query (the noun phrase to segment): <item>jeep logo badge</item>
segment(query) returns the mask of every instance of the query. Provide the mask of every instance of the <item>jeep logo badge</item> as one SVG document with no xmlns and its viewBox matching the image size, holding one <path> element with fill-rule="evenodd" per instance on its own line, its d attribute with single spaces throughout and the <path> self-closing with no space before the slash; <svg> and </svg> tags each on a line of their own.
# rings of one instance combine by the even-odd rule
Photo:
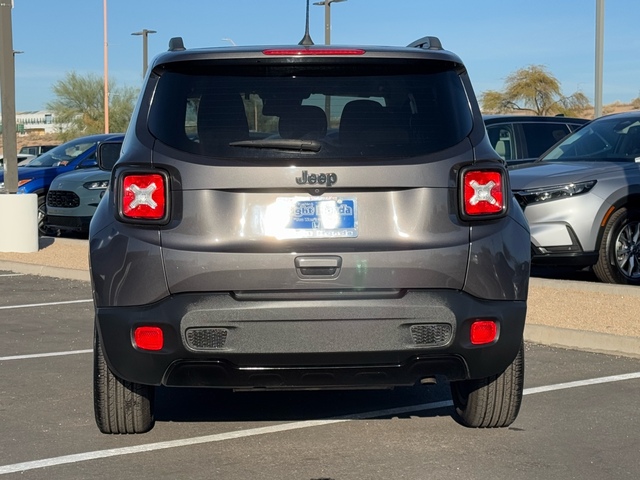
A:
<svg viewBox="0 0 640 480">
<path fill-rule="evenodd" d="M 306 171 L 302 171 L 301 177 L 296 177 L 296 183 L 300 185 L 325 185 L 330 188 L 333 184 L 337 183 L 337 175 L 334 173 L 323 173 L 317 174 L 313 173 L 309 173 L 305 170 Z"/>
</svg>

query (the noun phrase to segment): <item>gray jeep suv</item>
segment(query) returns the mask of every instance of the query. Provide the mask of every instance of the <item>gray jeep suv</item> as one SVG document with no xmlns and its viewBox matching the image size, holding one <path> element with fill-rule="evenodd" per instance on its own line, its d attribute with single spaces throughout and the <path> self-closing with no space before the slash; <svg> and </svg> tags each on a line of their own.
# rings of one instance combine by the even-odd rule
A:
<svg viewBox="0 0 640 480">
<path fill-rule="evenodd" d="M 505 164 L 491 147 L 466 69 L 459 57 L 443 49 L 437 37 L 425 37 L 406 47 L 335 47 L 307 45 L 186 49 L 178 37 L 152 62 L 107 191 L 90 224 L 90 264 L 95 307 L 94 400 L 97 425 L 104 433 L 141 433 L 154 425 L 154 386 L 207 387 L 243 390 L 387 388 L 450 382 L 457 421 L 471 427 L 504 427 L 514 422 L 520 408 L 524 376 L 523 339 L 530 266 L 530 237 L 527 223 L 511 192 Z"/>
</svg>

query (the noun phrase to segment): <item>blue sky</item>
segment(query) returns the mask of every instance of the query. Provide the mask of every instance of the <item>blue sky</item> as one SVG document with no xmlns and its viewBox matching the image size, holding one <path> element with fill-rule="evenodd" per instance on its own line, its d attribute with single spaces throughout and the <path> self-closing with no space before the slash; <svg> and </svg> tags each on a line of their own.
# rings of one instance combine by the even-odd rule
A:
<svg viewBox="0 0 640 480">
<path fill-rule="evenodd" d="M 477 94 L 490 89 L 501 90 L 508 74 L 529 65 L 544 65 L 559 80 L 566 96 L 580 89 L 593 103 L 594 93 L 596 0 L 349 0 L 331 5 L 331 44 L 405 45 L 422 36 L 433 35 L 440 37 L 444 47 L 458 54 L 466 64 Z M 212 46 L 283 44 L 297 43 L 304 33 L 305 0 L 108 0 L 108 52 L 109 77 L 121 86 L 139 87 L 142 79 L 142 38 L 130 34 L 145 28 L 158 31 L 148 39 L 149 59 L 167 49 L 170 37 L 183 36 L 187 48 Z M 52 86 L 69 72 L 104 75 L 103 0 L 15 0 L 12 14 L 14 50 L 25 52 L 16 56 L 16 108 L 18 112 L 43 109 L 53 99 Z M 605 0 L 604 104 L 616 101 L 628 102 L 640 95 L 640 36 L 638 32 L 640 0 Z M 310 33 L 316 45 L 324 42 L 324 7 L 311 5 Z"/>
</svg>

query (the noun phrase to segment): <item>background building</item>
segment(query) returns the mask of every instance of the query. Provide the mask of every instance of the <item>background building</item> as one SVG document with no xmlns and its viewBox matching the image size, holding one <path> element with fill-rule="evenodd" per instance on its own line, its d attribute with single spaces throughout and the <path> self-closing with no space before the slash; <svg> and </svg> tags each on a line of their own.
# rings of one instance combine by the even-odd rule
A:
<svg viewBox="0 0 640 480">
<path fill-rule="evenodd" d="M 19 135 L 24 134 L 50 134 L 57 133 L 60 129 L 55 120 L 55 116 L 50 111 L 30 111 L 16 114 L 17 131 Z M 1 131 L 1 115 L 0 117 L 0 133 Z"/>
</svg>

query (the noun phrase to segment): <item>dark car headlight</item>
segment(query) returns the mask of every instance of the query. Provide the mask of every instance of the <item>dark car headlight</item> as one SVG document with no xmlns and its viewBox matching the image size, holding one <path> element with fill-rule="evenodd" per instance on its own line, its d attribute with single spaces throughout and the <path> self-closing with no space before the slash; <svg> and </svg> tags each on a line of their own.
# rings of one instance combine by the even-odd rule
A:
<svg viewBox="0 0 640 480">
<path fill-rule="evenodd" d="M 106 180 L 104 181 L 100 181 L 88 182 L 83 184 L 83 187 L 89 190 L 106 190 L 108 187 L 109 182 L 110 181 Z"/>
<path fill-rule="evenodd" d="M 597 182 L 595 179 L 590 181 L 553 186 L 518 191 L 514 192 L 519 202 L 523 207 L 531 204 L 551 201 L 563 198 L 571 197 L 585 193 L 591 190 Z"/>
</svg>

